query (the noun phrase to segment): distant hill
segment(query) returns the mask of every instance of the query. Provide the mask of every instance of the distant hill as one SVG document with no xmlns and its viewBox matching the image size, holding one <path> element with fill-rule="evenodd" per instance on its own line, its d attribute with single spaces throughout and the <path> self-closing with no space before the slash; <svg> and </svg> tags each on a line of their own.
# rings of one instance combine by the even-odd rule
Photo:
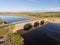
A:
<svg viewBox="0 0 60 45">
<path fill-rule="evenodd" d="M 39 12 L 35 13 L 37 12 L 33 13 L 35 12 L 0 12 L 0 14 L 12 15 L 17 16 L 32 16 L 43 17 L 49 17 L 47 16 L 54 17 L 60 17 L 60 12 L 43 12 L 37 13 Z"/>
<path fill-rule="evenodd" d="M 41 17 L 60 17 L 60 12 L 45 12 L 43 13 L 35 13 L 32 15 L 30 16 Z"/>
</svg>

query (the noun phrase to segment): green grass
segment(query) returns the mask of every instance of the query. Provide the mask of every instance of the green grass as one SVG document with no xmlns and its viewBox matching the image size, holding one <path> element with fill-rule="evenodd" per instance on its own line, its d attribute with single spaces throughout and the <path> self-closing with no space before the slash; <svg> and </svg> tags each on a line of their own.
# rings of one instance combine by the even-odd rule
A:
<svg viewBox="0 0 60 45">
<path fill-rule="evenodd" d="M 8 39 L 7 42 L 4 43 L 4 44 L 1 44 L 1 45 L 9 45 L 9 44 L 12 44 L 12 45 L 24 45 L 24 44 L 22 40 L 23 38 L 19 34 L 12 34 L 12 36 L 11 39 L 9 39 L 10 38 L 10 36 L 7 38 Z M 10 40 L 10 41 L 9 41 Z"/>
<path fill-rule="evenodd" d="M 23 38 L 18 34 L 13 34 L 13 44 L 16 45 L 24 45 L 23 42 Z"/>
<path fill-rule="evenodd" d="M 0 36 L 2 36 L 6 38 L 7 39 L 5 43 L 1 44 L 0 45 L 10 45 L 8 44 L 12 45 L 10 44 L 15 45 L 24 45 L 22 40 L 23 38 L 19 35 L 21 34 L 13 34 L 12 32 L 13 26 L 7 26 L 9 27 L 0 28 Z"/>
</svg>

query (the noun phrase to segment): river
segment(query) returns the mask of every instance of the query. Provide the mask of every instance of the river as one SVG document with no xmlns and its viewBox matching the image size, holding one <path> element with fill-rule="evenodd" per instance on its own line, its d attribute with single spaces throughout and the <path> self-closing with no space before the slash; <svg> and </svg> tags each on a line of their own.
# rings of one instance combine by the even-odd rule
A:
<svg viewBox="0 0 60 45">
<path fill-rule="evenodd" d="M 7 15 L 3 16 L 5 15 L 0 15 L 0 18 L 4 21 L 10 23 L 20 21 L 31 20 L 29 18 L 25 17 L 13 16 L 5 16 Z"/>
</svg>

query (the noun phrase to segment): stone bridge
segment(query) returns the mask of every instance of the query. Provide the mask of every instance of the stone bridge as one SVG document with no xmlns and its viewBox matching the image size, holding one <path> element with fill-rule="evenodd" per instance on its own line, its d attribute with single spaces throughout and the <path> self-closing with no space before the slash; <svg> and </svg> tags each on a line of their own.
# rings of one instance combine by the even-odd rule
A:
<svg viewBox="0 0 60 45">
<path fill-rule="evenodd" d="M 42 19 L 26 20 L 26 21 L 18 21 L 18 22 L 13 22 L 14 23 L 4 24 L 4 25 L 0 25 L 0 31 L 2 31 L 2 32 L 4 31 L 5 32 L 7 33 L 6 30 L 7 30 L 7 27 L 12 28 L 11 30 L 12 30 L 12 33 L 20 33 L 20 34 L 23 34 L 32 30 L 33 29 L 38 27 L 41 26 L 41 21 L 42 21 Z M 47 20 L 46 19 L 43 19 L 45 23 Z M 28 28 L 26 29 L 25 26 Z M 30 25 L 30 28 L 29 28 L 29 25 Z M 8 30 L 10 30 L 9 28 Z M 34 26 L 34 25 L 36 25 Z M 27 25 L 27 26 L 26 25 Z M 13 27 L 13 28 L 12 27 Z M 24 28 L 25 28 L 25 29 Z M 2 30 L 3 30 L 3 31 Z"/>
</svg>

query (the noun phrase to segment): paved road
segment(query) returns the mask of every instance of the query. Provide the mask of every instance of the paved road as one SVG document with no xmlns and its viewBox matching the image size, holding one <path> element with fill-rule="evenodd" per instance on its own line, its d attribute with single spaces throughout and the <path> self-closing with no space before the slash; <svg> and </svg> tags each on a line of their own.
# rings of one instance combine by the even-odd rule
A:
<svg viewBox="0 0 60 45">
<path fill-rule="evenodd" d="M 30 32 L 22 35 L 24 38 L 25 45 L 60 45 L 60 24 L 56 23 L 50 23 L 48 24 L 43 26 L 33 30 L 33 31 Z"/>
</svg>

